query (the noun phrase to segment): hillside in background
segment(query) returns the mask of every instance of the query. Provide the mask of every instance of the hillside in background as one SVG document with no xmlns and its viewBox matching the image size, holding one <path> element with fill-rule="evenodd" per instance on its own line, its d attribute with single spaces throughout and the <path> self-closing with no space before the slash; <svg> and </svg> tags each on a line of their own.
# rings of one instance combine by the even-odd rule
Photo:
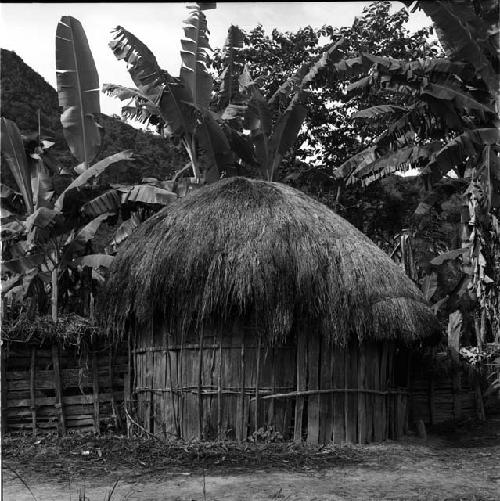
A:
<svg viewBox="0 0 500 501">
<path fill-rule="evenodd" d="M 58 98 L 56 90 L 22 60 L 15 52 L 1 49 L 1 79 L 0 83 L 1 93 L 1 116 L 14 121 L 24 135 L 38 130 L 38 110 L 40 110 L 42 132 L 53 137 L 56 143 L 52 149 L 61 165 L 70 170 L 78 163 L 71 154 L 64 138 L 60 121 Z M 136 156 L 135 161 L 124 163 L 106 177 L 106 182 L 137 183 L 144 177 L 169 178 L 188 161 L 187 156 L 184 151 L 167 140 L 146 131 L 139 130 L 123 122 L 117 117 L 110 117 L 104 114 L 99 114 L 96 119 L 103 128 L 102 148 L 95 161 L 126 149 L 132 149 Z M 8 173 L 2 168 L 2 181 L 10 185 Z"/>
</svg>

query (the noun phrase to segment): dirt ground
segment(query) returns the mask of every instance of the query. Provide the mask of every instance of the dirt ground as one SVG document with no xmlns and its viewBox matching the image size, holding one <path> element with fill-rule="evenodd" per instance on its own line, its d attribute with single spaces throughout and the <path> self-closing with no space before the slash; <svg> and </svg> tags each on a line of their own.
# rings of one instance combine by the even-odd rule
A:
<svg viewBox="0 0 500 501">
<path fill-rule="evenodd" d="M 412 434 L 402 441 L 362 446 L 309 447 L 287 443 L 249 443 L 240 445 L 232 443 L 164 443 L 151 439 L 115 437 L 74 436 L 65 438 L 4 437 L 2 455 L 3 497 L 4 501 L 61 500 L 88 501 L 155 500 L 201 501 L 244 500 L 302 500 L 306 501 L 370 499 L 405 500 L 500 500 L 500 416 L 494 416 L 485 423 L 466 422 L 433 430 L 425 441 Z"/>
</svg>

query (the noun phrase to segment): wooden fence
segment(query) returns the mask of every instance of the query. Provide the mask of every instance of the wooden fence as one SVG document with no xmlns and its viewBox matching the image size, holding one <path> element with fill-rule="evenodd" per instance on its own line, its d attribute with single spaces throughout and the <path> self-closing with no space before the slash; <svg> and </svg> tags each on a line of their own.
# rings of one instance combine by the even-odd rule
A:
<svg viewBox="0 0 500 501">
<path fill-rule="evenodd" d="M 30 432 L 34 433 L 58 431 L 61 435 L 71 430 L 90 431 L 98 432 L 104 426 L 119 426 L 123 413 L 122 408 L 125 374 L 127 370 L 127 355 L 122 352 L 117 353 L 110 348 L 92 351 L 85 354 L 78 354 L 76 349 L 62 349 L 58 345 L 45 343 L 41 345 L 4 341 L 2 347 L 2 427 L 4 432 Z"/>
<path fill-rule="evenodd" d="M 301 336 L 296 346 L 294 342 L 272 347 L 266 346 L 256 336 L 241 329 L 223 336 L 206 334 L 200 339 L 191 339 L 182 344 L 177 343 L 165 332 L 140 334 L 133 350 L 135 376 L 131 389 L 137 397 L 136 405 L 138 421 L 148 432 L 167 437 L 244 440 L 261 428 L 271 429 L 287 439 L 306 440 L 310 443 L 372 442 L 402 436 L 407 428 L 407 364 L 396 365 L 401 354 L 391 343 L 353 344 L 345 349 L 332 347 L 328 341 L 315 336 Z"/>
<path fill-rule="evenodd" d="M 409 419 L 411 424 L 421 419 L 426 424 L 432 425 L 464 418 L 475 418 L 484 419 L 485 415 L 481 390 L 481 374 L 462 364 L 454 363 L 446 353 L 436 355 L 432 363 L 413 363 L 410 381 L 410 410 Z"/>
</svg>

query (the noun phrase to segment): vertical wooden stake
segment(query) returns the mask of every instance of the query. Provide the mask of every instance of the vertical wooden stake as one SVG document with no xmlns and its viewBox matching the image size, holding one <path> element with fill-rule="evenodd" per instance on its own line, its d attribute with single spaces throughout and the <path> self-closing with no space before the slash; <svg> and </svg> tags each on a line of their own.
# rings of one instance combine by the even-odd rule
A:
<svg viewBox="0 0 500 501">
<path fill-rule="evenodd" d="M 55 407 L 58 409 L 59 415 L 61 433 L 64 435 L 66 434 L 66 427 L 64 415 L 63 404 L 63 399 L 62 382 L 60 372 L 59 350 L 57 344 L 52 344 L 52 358 L 54 373 L 54 378 L 56 398 L 56 403 Z"/>
<path fill-rule="evenodd" d="M 124 405 L 126 412 L 126 421 L 127 435 L 130 439 L 131 435 L 131 423 L 129 417 L 128 417 L 131 411 L 130 407 L 131 391 L 131 343 L 130 326 L 127 333 L 127 372 L 124 377 Z"/>
<path fill-rule="evenodd" d="M 203 363 L 203 328 L 200 329 L 199 344 L 199 357 L 198 364 L 199 362 L 198 373 L 198 409 L 199 431 L 199 439 L 203 441 L 203 413 L 202 390 L 202 385 Z"/>
<path fill-rule="evenodd" d="M 58 271 L 56 266 L 52 271 L 51 276 L 52 295 L 51 300 L 51 308 L 52 320 L 57 323 L 58 315 Z"/>
<path fill-rule="evenodd" d="M 296 362 L 296 367 L 297 375 L 296 373 L 297 391 L 302 391 L 306 390 L 307 362 L 307 337 L 300 333 L 297 337 Z M 305 398 L 304 396 L 297 396 L 296 400 L 295 413 L 294 438 L 294 442 L 302 442 L 302 429 Z M 274 369 L 273 371 L 273 381 L 274 379 Z"/>
<path fill-rule="evenodd" d="M 6 362 L 7 358 L 6 349 L 7 342 L 0 340 L 1 348 L 1 379 L 0 383 L 1 387 L 1 433 L 3 437 L 7 430 L 7 395 L 8 387 L 7 389 L 6 368 Z M 3 307 L 2 310 L 3 313 Z"/>
<path fill-rule="evenodd" d="M 308 389 L 313 390 L 319 390 L 320 385 L 319 372 L 321 366 L 320 361 L 321 357 L 320 352 L 320 345 L 321 341 L 319 335 L 315 333 L 308 339 L 308 357 L 307 362 L 308 384 Z M 308 418 L 307 443 L 316 444 L 319 442 L 320 404 L 320 393 L 309 395 L 307 413 Z"/>
<path fill-rule="evenodd" d="M 368 440 L 367 433 L 367 403 L 368 399 L 366 394 L 362 392 L 358 392 L 357 399 L 357 424 L 358 422 L 357 431 L 357 437 L 354 437 L 354 433 L 352 433 L 354 440 L 361 444 L 365 444 Z M 358 389 L 366 389 L 367 385 L 367 376 L 366 371 L 368 359 L 367 352 L 368 346 L 364 343 L 359 343 L 359 361 L 357 369 L 357 385 Z M 350 420 L 355 419 L 355 416 L 351 415 Z"/>
<path fill-rule="evenodd" d="M 95 351 L 92 356 L 92 363 L 93 385 L 93 395 L 94 417 L 94 429 L 96 434 L 100 434 L 100 423 L 99 400 L 99 389 L 98 376 L 97 357 Z"/>
<path fill-rule="evenodd" d="M 35 386 L 36 364 L 35 366 L 36 360 L 36 348 L 33 346 L 31 349 L 30 377 L 30 398 L 32 422 L 32 429 L 34 437 L 37 433 L 36 420 L 36 407 Z"/>
<path fill-rule="evenodd" d="M 429 400 L 429 408 L 430 424 L 433 425 L 435 420 L 434 399 L 434 382 L 433 378 L 434 376 L 432 373 L 429 377 L 429 394 L 428 392 Z"/>
<path fill-rule="evenodd" d="M 237 438 L 238 441 L 242 441 L 246 435 L 244 431 L 245 423 L 245 414 L 244 410 L 245 404 L 245 394 L 244 396 L 245 388 L 245 337 L 244 339 L 245 334 L 243 332 L 242 336 L 242 340 L 240 356 L 241 360 L 241 378 L 240 385 L 241 383 L 240 394 L 240 402 L 238 411 L 237 422 L 238 423 Z"/>
<path fill-rule="evenodd" d="M 222 354 L 222 341 L 223 343 L 222 328 L 219 335 L 219 367 L 218 376 L 217 399 L 218 412 L 217 417 L 217 429 L 218 439 L 222 441 L 222 369 L 223 365 Z"/>
<path fill-rule="evenodd" d="M 256 371 L 255 394 L 255 432 L 259 431 L 258 430 L 258 415 L 259 393 L 259 385 L 260 365 L 261 343 L 261 337 L 259 334 L 258 339 L 256 358 Z"/>
<path fill-rule="evenodd" d="M 113 381 L 114 383 L 113 362 L 113 353 L 114 351 L 112 346 L 109 352 L 108 363 L 109 380 L 110 390 L 110 398 L 112 411 L 112 415 L 114 422 L 116 428 L 119 424 L 119 420 L 120 422 L 119 416 L 117 412 L 116 407 L 114 396 L 114 386 Z"/>
<path fill-rule="evenodd" d="M 477 418 L 481 421 L 485 421 L 485 416 L 484 405 L 482 396 L 481 391 L 479 378 L 476 373 L 474 376 L 474 389 L 476 409 Z"/>
</svg>

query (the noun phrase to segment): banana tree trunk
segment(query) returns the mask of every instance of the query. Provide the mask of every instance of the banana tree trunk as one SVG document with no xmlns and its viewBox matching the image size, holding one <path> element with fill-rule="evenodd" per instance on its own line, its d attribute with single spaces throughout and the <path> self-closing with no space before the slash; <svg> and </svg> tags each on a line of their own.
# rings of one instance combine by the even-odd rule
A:
<svg viewBox="0 0 500 501">
<path fill-rule="evenodd" d="M 51 282 L 52 288 L 51 307 L 52 319 L 55 323 L 58 319 L 58 280 L 57 282 L 58 274 L 58 269 L 56 265 L 52 271 Z"/>
</svg>

